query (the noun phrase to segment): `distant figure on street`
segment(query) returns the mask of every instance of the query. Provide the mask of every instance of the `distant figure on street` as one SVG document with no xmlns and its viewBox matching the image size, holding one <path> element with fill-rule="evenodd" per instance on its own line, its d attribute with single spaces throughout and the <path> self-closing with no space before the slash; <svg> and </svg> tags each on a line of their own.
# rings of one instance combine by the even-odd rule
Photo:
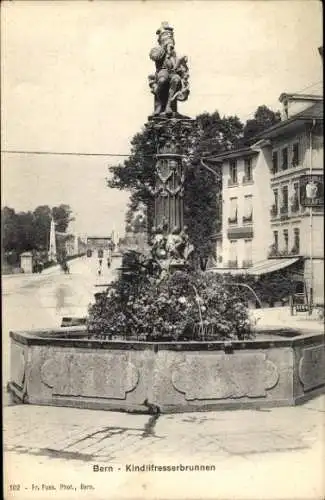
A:
<svg viewBox="0 0 325 500">
<path fill-rule="evenodd" d="M 65 274 L 69 274 L 70 272 L 69 266 L 68 265 L 66 261 L 64 261 L 61 263 L 61 267 Z"/>
</svg>

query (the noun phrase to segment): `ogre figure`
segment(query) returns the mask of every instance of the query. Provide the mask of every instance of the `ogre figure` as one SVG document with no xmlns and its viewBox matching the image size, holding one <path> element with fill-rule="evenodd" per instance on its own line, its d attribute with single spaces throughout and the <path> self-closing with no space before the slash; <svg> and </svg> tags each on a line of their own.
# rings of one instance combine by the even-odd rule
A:
<svg viewBox="0 0 325 500">
<path fill-rule="evenodd" d="M 177 111 L 177 100 L 184 101 L 188 98 L 189 92 L 189 87 L 188 83 L 189 75 L 187 63 L 187 57 L 177 57 L 175 50 L 175 45 L 173 33 L 173 28 L 164 22 L 157 31 L 159 45 L 150 51 L 150 58 L 155 62 L 156 70 L 155 75 L 149 75 L 149 85 L 152 92 L 155 96 L 154 115 L 174 115 Z"/>
</svg>

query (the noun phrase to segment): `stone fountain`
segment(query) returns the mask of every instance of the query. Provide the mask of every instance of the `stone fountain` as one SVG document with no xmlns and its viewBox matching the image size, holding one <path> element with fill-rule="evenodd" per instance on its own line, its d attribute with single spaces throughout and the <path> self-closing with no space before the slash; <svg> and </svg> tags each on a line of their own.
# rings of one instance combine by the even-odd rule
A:
<svg viewBox="0 0 325 500">
<path fill-rule="evenodd" d="M 325 363 L 324 334 L 293 331 L 290 336 L 274 336 L 252 340 L 172 342 L 157 342 L 126 340 L 101 340 L 88 337 L 86 329 L 80 327 L 50 331 L 11 332 L 11 379 L 8 388 L 17 400 L 23 403 L 144 412 L 149 406 L 158 408 L 160 412 L 169 412 L 286 405 L 293 405 L 311 398 L 323 390 L 325 385 Z M 149 77 L 149 84 L 154 97 L 154 111 L 147 124 L 152 130 L 156 141 L 156 185 L 152 193 L 155 199 L 155 213 L 151 252 L 160 264 L 163 274 L 170 274 L 176 269 L 184 269 L 188 265 L 193 249 L 189 242 L 184 220 L 183 200 L 186 160 L 194 124 L 192 119 L 177 113 L 177 102 L 188 99 L 189 91 L 187 58 L 176 56 L 173 28 L 166 22 L 157 31 L 158 45 L 149 52 L 157 71 Z"/>
</svg>

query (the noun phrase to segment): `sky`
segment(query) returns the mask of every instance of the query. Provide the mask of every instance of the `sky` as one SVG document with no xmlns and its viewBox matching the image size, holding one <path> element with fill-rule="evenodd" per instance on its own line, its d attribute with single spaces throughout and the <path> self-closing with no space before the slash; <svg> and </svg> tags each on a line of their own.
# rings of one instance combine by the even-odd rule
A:
<svg viewBox="0 0 325 500">
<path fill-rule="evenodd" d="M 1 2 L 1 150 L 37 151 L 114 154 L 129 154 L 131 137 L 140 130 L 153 110 L 153 97 L 148 87 L 147 76 L 155 71 L 148 55 L 151 48 L 156 45 L 156 32 L 162 21 L 167 21 L 175 28 L 176 53 L 188 55 L 191 93 L 187 102 L 179 104 L 179 112 L 194 117 L 201 112 L 218 110 L 221 115 L 237 115 L 244 121 L 251 118 L 259 105 L 265 104 L 275 110 L 280 109 L 279 97 L 282 92 L 318 93 L 322 88 L 322 64 L 318 49 L 322 44 L 322 4 L 315 0 L 270 0 L 266 1 L 240 0 L 172 0 L 166 1 L 152 0 L 132 1 L 94 0 L 53 1 L 49 0 L 6 0 Z M 2 206 L 9 206 L 17 210 L 32 210 L 43 203 L 52 206 L 62 203 L 70 204 L 76 218 L 71 229 L 81 234 L 106 235 L 113 230 L 121 236 L 124 232 L 124 219 L 129 193 L 107 188 L 108 166 L 121 162 L 124 158 L 96 156 L 63 156 L 2 153 Z"/>
</svg>

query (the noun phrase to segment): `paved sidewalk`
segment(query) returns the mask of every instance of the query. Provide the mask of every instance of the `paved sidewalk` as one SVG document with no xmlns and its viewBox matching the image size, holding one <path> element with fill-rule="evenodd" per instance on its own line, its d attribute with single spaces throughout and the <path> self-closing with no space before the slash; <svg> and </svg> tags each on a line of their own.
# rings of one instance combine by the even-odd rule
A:
<svg viewBox="0 0 325 500">
<path fill-rule="evenodd" d="M 322 470 L 325 459 L 325 396 L 321 396 L 301 406 L 258 410 L 242 410 L 164 415 L 157 417 L 114 412 L 22 405 L 4 407 L 5 478 L 8 491 L 10 485 L 20 484 L 20 491 L 8 492 L 6 498 L 41 499 L 77 499 L 85 497 L 95 499 L 146 498 L 263 499 L 323 499 L 325 494 L 325 478 Z M 159 466 L 178 466 L 179 471 L 132 471 L 132 465 L 140 466 L 144 464 Z M 194 471 L 180 469 L 190 465 L 213 466 L 214 470 Z M 105 472 L 96 471 L 100 467 L 107 467 Z M 50 485 L 57 490 L 48 489 Z"/>
<path fill-rule="evenodd" d="M 257 328 L 268 328 L 272 327 L 283 328 L 302 329 L 307 331 L 324 332 L 324 320 L 320 317 L 318 308 L 317 310 L 316 308 L 310 316 L 308 312 L 300 313 L 291 316 L 289 307 L 277 307 L 275 308 L 252 309 L 250 312 L 251 316 L 257 320 L 256 324 Z"/>
</svg>

